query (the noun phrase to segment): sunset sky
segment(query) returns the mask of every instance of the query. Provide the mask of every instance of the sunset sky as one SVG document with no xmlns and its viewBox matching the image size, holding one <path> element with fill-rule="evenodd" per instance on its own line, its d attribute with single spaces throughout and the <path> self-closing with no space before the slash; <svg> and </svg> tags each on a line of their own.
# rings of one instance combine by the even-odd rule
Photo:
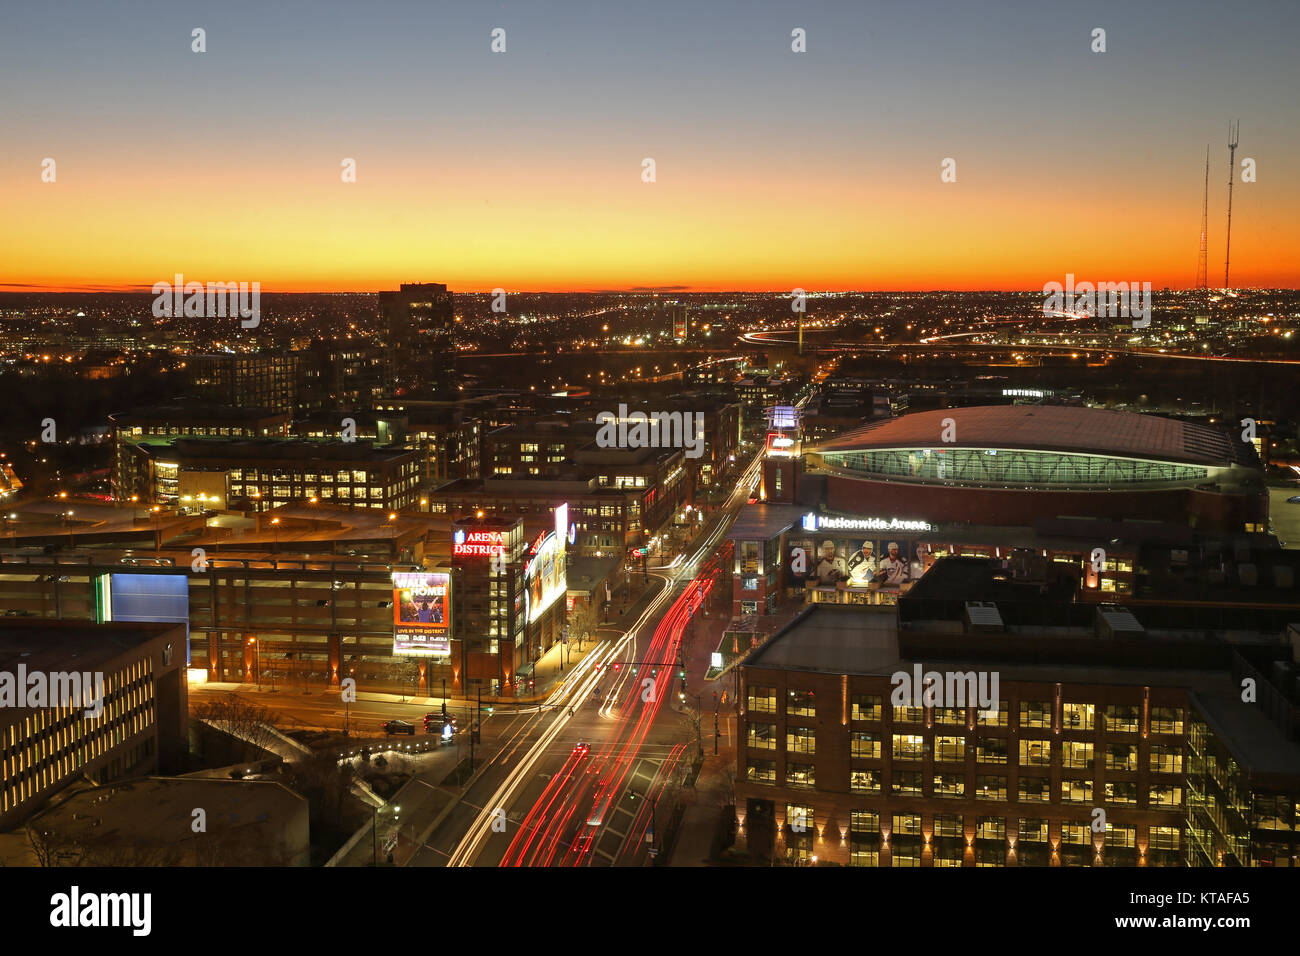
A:
<svg viewBox="0 0 1300 956">
<path fill-rule="evenodd" d="M 1228 119 L 1241 118 L 1239 157 L 1257 160 L 1258 182 L 1234 189 L 1233 286 L 1300 286 L 1300 87 L 1298 3 L 856 2 L 509 2 L 95 3 L 8 4 L 0 38 L 0 290 L 146 289 L 160 279 L 260 281 L 264 291 L 379 290 L 407 281 L 444 281 L 455 291 L 601 289 L 673 285 L 699 289 L 1037 289 L 1072 272 L 1080 279 L 1189 287 L 1195 278 L 1206 144 L 1210 146 L 1209 284 L 1222 284 Z M 207 29 L 207 53 L 190 52 L 192 28 Z M 1107 29 L 1107 53 L 1090 52 L 1092 28 Z M 791 53 L 792 28 L 807 29 L 807 53 Z M 491 53 L 491 29 L 507 30 L 507 53 Z M 957 183 L 939 181 L 944 157 L 957 160 Z M 357 183 L 340 181 L 343 158 L 356 159 Z M 655 159 L 657 182 L 641 182 L 642 158 Z M 41 182 L 43 158 L 57 161 L 57 182 Z"/>
</svg>

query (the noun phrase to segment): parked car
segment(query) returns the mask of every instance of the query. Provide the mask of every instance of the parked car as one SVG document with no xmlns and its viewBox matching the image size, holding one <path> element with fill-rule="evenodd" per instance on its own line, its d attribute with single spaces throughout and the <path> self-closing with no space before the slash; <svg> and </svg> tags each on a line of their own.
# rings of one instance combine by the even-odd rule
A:
<svg viewBox="0 0 1300 956">
<path fill-rule="evenodd" d="M 388 735 L 401 734 L 409 734 L 413 735 L 415 731 L 414 725 L 405 721 L 395 719 L 385 722 L 382 726 Z"/>
</svg>

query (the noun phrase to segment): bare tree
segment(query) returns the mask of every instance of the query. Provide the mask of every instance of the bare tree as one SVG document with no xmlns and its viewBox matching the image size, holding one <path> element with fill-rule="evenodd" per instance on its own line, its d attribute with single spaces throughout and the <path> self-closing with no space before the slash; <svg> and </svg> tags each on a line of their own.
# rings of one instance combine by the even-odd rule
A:
<svg viewBox="0 0 1300 956">
<path fill-rule="evenodd" d="M 590 602 L 585 602 L 575 605 L 574 609 L 569 613 L 567 621 L 570 641 L 592 640 L 599 625 L 599 613 L 594 603 Z"/>
<path fill-rule="evenodd" d="M 275 731 L 276 714 L 263 706 L 250 703 L 233 692 L 200 704 L 195 710 L 195 716 L 230 735 L 263 750 L 270 750 L 277 739 Z"/>
</svg>

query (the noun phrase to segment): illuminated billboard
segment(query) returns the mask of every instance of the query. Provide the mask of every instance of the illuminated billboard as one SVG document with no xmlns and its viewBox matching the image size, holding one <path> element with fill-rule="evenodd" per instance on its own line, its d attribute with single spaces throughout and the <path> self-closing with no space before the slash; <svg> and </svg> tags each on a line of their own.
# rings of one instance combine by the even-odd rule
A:
<svg viewBox="0 0 1300 956">
<path fill-rule="evenodd" d="M 452 607 L 450 574 L 446 572 L 392 572 L 394 620 L 394 655 L 440 657 L 449 657 Z"/>
<path fill-rule="evenodd" d="M 525 592 L 527 600 L 527 620 L 531 625 L 557 599 L 567 593 L 564 550 L 562 544 L 564 538 L 554 532 L 544 532 L 534 544 L 525 571 Z"/>
<path fill-rule="evenodd" d="M 112 573 L 101 573 L 95 579 L 96 619 L 100 622 L 160 622 L 185 624 L 186 630 L 186 664 L 190 664 L 189 607 L 189 587 L 188 576 L 184 574 L 150 573 Z"/>
</svg>

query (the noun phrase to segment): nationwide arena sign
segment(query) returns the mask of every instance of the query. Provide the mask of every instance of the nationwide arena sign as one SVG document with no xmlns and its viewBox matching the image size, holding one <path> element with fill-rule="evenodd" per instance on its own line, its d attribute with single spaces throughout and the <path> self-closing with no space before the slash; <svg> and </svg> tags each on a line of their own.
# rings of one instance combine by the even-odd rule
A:
<svg viewBox="0 0 1300 956">
<path fill-rule="evenodd" d="M 888 519 L 874 517 L 862 518 L 849 518 L 829 516 L 820 516 L 814 513 L 803 515 L 802 524 L 803 529 L 809 531 L 894 531 L 929 532 L 935 529 L 929 522 L 918 520 L 910 520 L 894 518 Z"/>
<path fill-rule="evenodd" d="M 392 572 L 394 620 L 394 655 L 438 657 L 449 657 L 452 607 L 450 577 L 448 572 Z"/>
</svg>

